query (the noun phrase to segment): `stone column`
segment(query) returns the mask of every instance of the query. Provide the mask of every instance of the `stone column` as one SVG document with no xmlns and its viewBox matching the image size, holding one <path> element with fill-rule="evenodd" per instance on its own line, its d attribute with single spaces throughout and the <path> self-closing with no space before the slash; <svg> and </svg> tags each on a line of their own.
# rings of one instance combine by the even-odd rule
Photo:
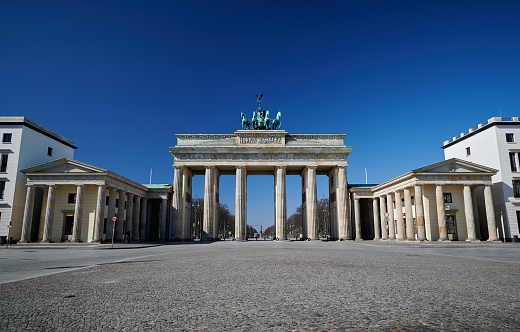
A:
<svg viewBox="0 0 520 332">
<path fill-rule="evenodd" d="M 443 193 L 443 189 L 442 185 L 436 185 L 436 198 L 437 212 L 439 232 L 439 241 L 446 241 L 448 240 L 447 233 L 445 215 L 444 198 Z"/>
<path fill-rule="evenodd" d="M 485 203 L 486 213 L 488 228 L 488 232 L 489 236 L 488 241 L 499 241 L 497 234 L 497 230 L 495 218 L 495 214 L 493 202 L 491 189 L 490 185 L 485 185 L 484 192 Z"/>
<path fill-rule="evenodd" d="M 379 217 L 378 203 L 377 198 L 373 198 L 372 200 L 373 206 L 373 213 L 374 233 L 374 240 L 377 240 L 381 238 L 380 226 Z"/>
<path fill-rule="evenodd" d="M 191 220 L 192 188 L 192 172 L 188 167 L 184 167 L 182 172 L 183 178 L 183 182 L 182 186 L 183 188 L 182 201 L 183 199 L 182 206 L 183 210 L 182 217 L 182 240 L 190 240 L 193 234 L 190 230 L 193 221 Z"/>
<path fill-rule="evenodd" d="M 119 193 L 118 205 L 118 209 L 116 225 L 116 234 L 115 239 L 119 241 L 124 239 L 123 238 L 123 233 L 125 218 L 124 219 L 125 215 L 124 213 L 125 211 L 125 207 L 126 193 L 124 190 L 120 190 Z"/>
<path fill-rule="evenodd" d="M 402 211 L 402 204 L 401 195 L 399 191 L 395 191 L 395 211 L 397 223 L 397 240 L 404 240 L 404 234 L 405 228 Z"/>
<path fill-rule="evenodd" d="M 478 205 L 476 193 L 476 189 L 474 186 L 471 191 L 472 193 L 472 200 L 473 208 L 474 218 L 476 225 L 475 229 L 476 231 L 476 238 L 478 239 L 482 239 L 481 228 L 480 220 L 478 210 Z"/>
<path fill-rule="evenodd" d="M 361 228 L 360 209 L 360 205 L 359 198 L 354 197 L 354 211 L 355 217 L 354 215 L 355 221 L 355 240 L 358 241 L 363 241 Z"/>
<path fill-rule="evenodd" d="M 204 198 L 203 221 L 203 239 L 208 240 L 212 239 L 213 230 L 214 210 L 214 176 L 215 166 L 206 166 L 205 173 L 205 185 Z"/>
<path fill-rule="evenodd" d="M 308 183 L 306 196 L 307 206 L 307 221 L 308 229 L 307 233 L 308 235 L 308 239 L 314 240 L 318 240 L 317 234 L 318 230 L 317 217 L 317 196 L 316 173 L 317 166 L 307 166 L 308 171 L 307 174 Z"/>
<path fill-rule="evenodd" d="M 105 185 L 98 185 L 98 192 L 96 206 L 94 233 L 92 242 L 96 242 L 101 243 L 102 239 L 104 219 L 104 213 L 106 188 Z"/>
<path fill-rule="evenodd" d="M 470 185 L 464 185 L 463 191 L 464 203 L 464 207 L 466 220 L 467 230 L 467 237 L 466 241 L 476 241 L 477 239 L 476 237 L 475 222 L 473 210 L 473 205 Z"/>
<path fill-rule="evenodd" d="M 128 193 L 126 214 L 125 233 L 126 235 L 126 232 L 130 232 L 130 235 L 133 229 L 133 204 L 134 194 L 130 193 Z"/>
<path fill-rule="evenodd" d="M 81 225 L 83 209 L 82 202 L 82 198 L 84 190 L 84 185 L 80 183 L 77 187 L 76 199 L 73 226 L 73 231 L 72 238 L 71 242 L 82 242 L 81 239 Z"/>
<path fill-rule="evenodd" d="M 338 235 L 340 240 L 345 240 L 349 239 L 347 227 L 348 227 L 348 207 L 347 182 L 346 167 L 342 166 L 338 166 L 338 173 L 336 193 L 336 204 L 339 233 Z"/>
<path fill-rule="evenodd" d="M 422 241 L 426 240 L 425 225 L 424 213 L 422 193 L 422 186 L 420 185 L 415 185 L 415 205 L 417 225 L 417 240 Z"/>
<path fill-rule="evenodd" d="M 44 230 L 43 235 L 42 242 L 47 243 L 53 242 L 52 239 L 52 229 L 54 217 L 55 194 L 56 190 L 56 185 L 49 185 L 47 199 L 46 212 L 45 217 Z"/>
<path fill-rule="evenodd" d="M 141 197 L 139 196 L 135 196 L 135 204 L 133 220 L 132 240 L 136 241 L 140 239 L 140 217 L 141 201 Z"/>
<path fill-rule="evenodd" d="M 389 237 L 388 236 L 386 228 L 386 223 L 384 219 L 385 218 L 384 216 L 386 211 L 385 200 L 384 196 L 380 196 L 379 198 L 380 212 L 381 233 L 382 236 L 380 237 L 384 240 L 385 240 Z"/>
<path fill-rule="evenodd" d="M 245 228 L 247 223 L 246 218 L 247 218 L 246 211 L 246 183 L 247 171 L 245 166 L 237 166 L 236 169 L 235 207 L 235 240 L 245 240 L 246 234 L 246 230 Z"/>
<path fill-rule="evenodd" d="M 144 197 L 141 201 L 141 205 L 142 205 L 140 213 L 140 221 L 139 225 L 140 235 L 140 240 L 142 241 L 146 240 L 146 236 L 147 216 L 147 209 L 148 199 Z"/>
<path fill-rule="evenodd" d="M 30 232 L 32 220 L 33 210 L 34 192 L 35 188 L 34 185 L 27 185 L 26 198 L 22 228 L 20 241 L 17 243 L 26 243 L 30 242 Z"/>
<path fill-rule="evenodd" d="M 183 238 L 181 225 L 183 218 L 183 207 L 184 209 L 183 200 L 182 175 L 183 167 L 179 166 L 174 166 L 173 196 L 172 197 L 172 225 L 176 230 L 174 237 L 179 240 Z"/>
<path fill-rule="evenodd" d="M 167 197 L 162 197 L 161 204 L 161 208 L 160 215 L 161 213 L 160 230 L 160 241 L 166 241 L 167 237 L 166 238 L 167 228 Z"/>
<path fill-rule="evenodd" d="M 406 220 L 406 240 L 410 241 L 415 240 L 415 234 L 413 217 L 412 206 L 411 195 L 410 188 L 405 188 L 404 191 L 405 210 Z"/>
<path fill-rule="evenodd" d="M 276 234 L 276 240 L 287 240 L 287 216 L 286 193 L 286 166 L 277 166 L 275 172 L 275 214 L 276 218 L 275 222 Z"/>
<path fill-rule="evenodd" d="M 219 168 L 215 167 L 213 175 L 214 180 L 213 181 L 213 207 L 214 211 L 213 216 L 212 233 L 212 237 L 214 240 L 218 239 L 219 231 L 219 226 L 218 228 L 219 220 L 219 183 L 220 173 Z"/>
<path fill-rule="evenodd" d="M 389 233 L 388 238 L 393 240 L 394 238 L 395 240 L 395 231 L 394 220 L 394 216 L 393 199 L 392 194 L 387 194 L 387 211 L 389 214 Z"/>
<path fill-rule="evenodd" d="M 112 240 L 113 235 L 114 237 L 113 230 L 113 225 L 114 221 L 112 220 L 115 216 L 116 198 L 117 192 L 116 188 L 112 187 L 113 188 L 110 188 L 108 205 L 107 218 L 107 223 L 106 236 L 105 240 Z"/>
</svg>

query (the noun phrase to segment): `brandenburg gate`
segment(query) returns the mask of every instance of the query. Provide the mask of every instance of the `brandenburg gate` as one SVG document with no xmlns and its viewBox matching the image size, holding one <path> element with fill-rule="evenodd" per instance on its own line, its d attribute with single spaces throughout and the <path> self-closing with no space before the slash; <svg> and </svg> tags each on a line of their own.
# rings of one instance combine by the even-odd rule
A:
<svg viewBox="0 0 520 332">
<path fill-rule="evenodd" d="M 205 175 L 203 222 L 204 239 L 217 239 L 218 235 L 219 176 L 236 174 L 235 200 L 235 240 L 244 240 L 246 236 L 247 214 L 247 175 L 274 175 L 276 239 L 284 241 L 287 237 L 286 175 L 300 175 L 302 179 L 303 237 L 309 240 L 318 240 L 316 175 L 329 175 L 329 187 L 331 234 L 332 239 L 351 239 L 348 205 L 347 176 L 347 157 L 353 148 L 344 145 L 345 134 L 289 134 L 285 131 L 269 126 L 268 114 L 259 107 L 253 114 L 253 129 L 239 130 L 232 134 L 176 134 L 177 145 L 168 149 L 174 157 L 173 210 L 170 237 L 182 240 L 190 239 L 192 184 L 192 175 Z M 251 124 L 246 118 L 243 125 L 249 128 Z M 277 117 L 279 122 L 280 111 Z"/>
</svg>

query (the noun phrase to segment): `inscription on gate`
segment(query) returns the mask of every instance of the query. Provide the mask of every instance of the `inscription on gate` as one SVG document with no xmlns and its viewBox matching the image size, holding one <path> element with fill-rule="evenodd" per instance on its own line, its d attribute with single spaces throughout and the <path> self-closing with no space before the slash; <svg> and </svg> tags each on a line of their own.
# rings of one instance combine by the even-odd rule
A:
<svg viewBox="0 0 520 332">
<path fill-rule="evenodd" d="M 282 137 L 268 136 L 252 136 L 250 137 L 240 137 L 240 144 L 283 144 L 283 142 Z"/>
</svg>

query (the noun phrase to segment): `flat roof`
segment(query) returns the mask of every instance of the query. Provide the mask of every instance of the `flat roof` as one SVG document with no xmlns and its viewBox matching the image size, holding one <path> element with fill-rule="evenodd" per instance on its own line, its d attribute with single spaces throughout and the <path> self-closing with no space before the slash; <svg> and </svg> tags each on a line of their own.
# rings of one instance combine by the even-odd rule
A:
<svg viewBox="0 0 520 332">
<path fill-rule="evenodd" d="M 457 143 L 467 138 L 494 126 L 499 125 L 520 125 L 519 117 L 506 118 L 498 117 L 493 117 L 489 119 L 487 124 L 480 124 L 475 128 L 470 128 L 467 132 L 461 133 L 459 137 L 453 137 L 453 139 L 445 141 L 442 147 L 440 147 L 444 149 Z"/>
<path fill-rule="evenodd" d="M 23 125 L 28 127 L 40 133 L 57 141 L 74 149 L 77 149 L 74 142 L 32 121 L 24 117 L 18 117 L 12 116 L 10 117 L 0 117 L 0 125 Z"/>
</svg>

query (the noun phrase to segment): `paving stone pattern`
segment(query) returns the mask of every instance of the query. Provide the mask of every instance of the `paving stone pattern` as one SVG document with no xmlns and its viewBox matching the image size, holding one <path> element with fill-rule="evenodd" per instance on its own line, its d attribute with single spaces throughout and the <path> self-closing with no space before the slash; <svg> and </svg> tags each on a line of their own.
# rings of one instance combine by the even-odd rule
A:
<svg viewBox="0 0 520 332">
<path fill-rule="evenodd" d="M 339 242 L 328 246 L 296 245 L 292 248 L 252 246 L 246 242 L 222 247 L 216 244 L 196 250 L 144 258 L 0 285 L 0 330 L 5 331 L 226 331 L 293 331 L 312 330 L 323 331 L 340 330 L 403 331 L 474 330 L 503 331 L 520 329 L 520 303 L 519 299 L 520 265 L 470 259 L 388 251 L 344 250 Z"/>
</svg>

